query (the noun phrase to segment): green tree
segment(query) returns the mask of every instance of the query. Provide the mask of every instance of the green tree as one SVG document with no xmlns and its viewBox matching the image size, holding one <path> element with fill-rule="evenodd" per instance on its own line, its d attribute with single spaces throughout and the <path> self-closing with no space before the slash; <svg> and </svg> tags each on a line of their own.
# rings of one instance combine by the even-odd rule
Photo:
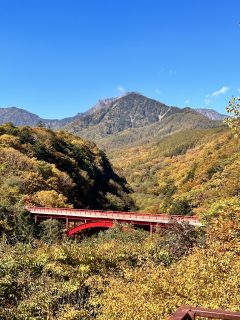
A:
<svg viewBox="0 0 240 320">
<path fill-rule="evenodd" d="M 193 213 L 191 204 L 189 200 L 185 199 L 176 199 L 175 202 L 174 200 L 170 209 L 170 214 L 181 215 L 192 215 Z"/>
<path fill-rule="evenodd" d="M 233 97 L 229 102 L 228 106 L 226 108 L 227 112 L 232 116 L 225 120 L 225 122 L 231 129 L 235 137 L 238 137 L 240 133 L 240 97 L 237 98 Z"/>
<path fill-rule="evenodd" d="M 34 220 L 31 213 L 25 210 L 21 212 L 16 214 L 14 220 L 14 231 L 15 237 L 17 241 L 26 242 L 30 242 L 33 238 L 35 234 L 35 229 Z"/>
<path fill-rule="evenodd" d="M 12 224 L 10 212 L 4 207 L 0 205 L 0 236 L 7 236 L 5 237 L 10 238 L 12 234 L 12 228 L 13 224 Z"/>
<path fill-rule="evenodd" d="M 63 238 L 64 234 L 63 226 L 58 220 L 54 219 L 49 219 L 40 223 L 40 229 L 41 227 L 40 236 L 41 238 L 44 242 L 49 243 L 54 243 L 58 241 Z"/>
</svg>

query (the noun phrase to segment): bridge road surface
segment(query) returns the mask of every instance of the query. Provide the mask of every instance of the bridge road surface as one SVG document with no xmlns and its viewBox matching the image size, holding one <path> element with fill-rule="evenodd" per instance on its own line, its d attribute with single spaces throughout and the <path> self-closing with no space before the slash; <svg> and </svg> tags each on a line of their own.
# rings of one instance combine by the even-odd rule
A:
<svg viewBox="0 0 240 320">
<path fill-rule="evenodd" d="M 202 226 L 197 216 L 168 215 L 164 214 L 156 214 L 133 212 L 111 211 L 96 210 L 80 209 L 58 208 L 34 207 L 26 207 L 27 210 L 34 214 L 35 218 L 35 222 L 37 222 L 38 218 L 43 219 L 55 218 L 56 219 L 66 219 L 66 228 L 69 222 L 82 221 L 83 225 L 79 225 L 67 231 L 67 235 L 71 236 L 72 235 L 82 230 L 97 227 L 112 227 L 115 221 L 122 223 L 127 223 L 132 224 L 136 226 L 149 226 L 151 233 L 153 226 L 164 226 L 171 225 L 175 221 L 179 223 L 186 222 L 193 226 Z"/>
</svg>

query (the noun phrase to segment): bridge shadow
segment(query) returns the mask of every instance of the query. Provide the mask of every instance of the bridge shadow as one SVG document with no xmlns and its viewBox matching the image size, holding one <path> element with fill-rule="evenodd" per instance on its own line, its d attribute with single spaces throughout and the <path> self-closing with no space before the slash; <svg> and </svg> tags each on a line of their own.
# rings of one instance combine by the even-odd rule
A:
<svg viewBox="0 0 240 320">
<path fill-rule="evenodd" d="M 74 238 L 81 239 L 85 238 L 89 238 L 93 236 L 96 236 L 101 232 L 107 231 L 109 228 L 106 228 L 100 227 L 98 228 L 92 228 L 83 230 L 77 233 L 72 237 Z"/>
</svg>

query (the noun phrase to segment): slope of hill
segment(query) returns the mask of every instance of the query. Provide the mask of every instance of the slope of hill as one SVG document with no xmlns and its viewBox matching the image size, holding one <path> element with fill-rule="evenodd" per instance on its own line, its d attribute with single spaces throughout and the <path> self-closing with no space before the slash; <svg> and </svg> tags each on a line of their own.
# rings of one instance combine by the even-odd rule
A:
<svg viewBox="0 0 240 320">
<path fill-rule="evenodd" d="M 77 120 L 78 119 L 82 116 L 82 113 L 79 113 L 74 116 L 61 119 L 41 119 L 41 122 L 47 127 L 54 130 L 56 129 L 60 129 L 67 125 L 68 124 L 72 122 Z"/>
<path fill-rule="evenodd" d="M 154 142 L 136 147 L 122 149 L 120 153 L 118 150 L 109 151 L 108 155 L 115 168 L 124 175 L 127 179 L 134 192 L 133 197 L 139 209 L 148 211 L 161 212 L 167 212 L 178 214 L 195 213 L 203 215 L 211 211 L 211 207 L 220 204 L 227 199 L 238 200 L 240 193 L 240 173 L 239 169 L 240 161 L 240 146 L 238 141 L 232 137 L 228 130 L 224 128 L 215 128 L 211 129 L 191 129 L 179 132 Z"/>
<path fill-rule="evenodd" d="M 21 205 L 24 199 L 39 205 L 63 207 L 69 206 L 91 208 L 129 209 L 132 205 L 125 179 L 118 176 L 113 170 L 104 153 L 97 148 L 95 144 L 91 143 L 67 133 L 62 132 L 56 133 L 48 129 L 42 128 L 14 127 L 10 123 L 0 127 L 0 170 L 1 174 L 0 181 L 0 206 L 8 207 Z"/>
<path fill-rule="evenodd" d="M 18 108 L 14 107 L 10 107 L 8 108 L 0 108 L 0 124 L 2 124 L 10 122 L 17 126 L 20 125 L 28 125 L 30 126 L 35 125 L 42 120 L 41 119 L 39 116 L 38 116 L 23 109 Z"/>
<path fill-rule="evenodd" d="M 130 129 L 124 131 L 113 135 L 96 140 L 99 146 L 108 152 L 113 150 L 124 149 L 129 147 L 145 145 L 146 143 L 157 141 L 163 137 L 189 129 L 202 128 L 213 128 L 222 126 L 222 123 L 218 121 L 212 121 L 201 115 L 196 113 L 191 109 L 185 108 L 187 109 L 179 109 L 179 112 L 173 114 L 163 119 L 159 122 L 154 123 L 143 127 Z M 80 133 L 85 137 L 85 130 Z"/>
<path fill-rule="evenodd" d="M 65 127 L 69 131 L 87 138 L 96 141 L 101 145 L 106 146 L 110 144 L 117 147 L 131 143 L 138 142 L 142 140 L 149 140 L 156 136 L 160 137 L 183 129 L 199 127 L 201 128 L 218 126 L 220 123 L 211 120 L 189 108 L 181 109 L 174 107 L 170 107 L 157 101 L 148 98 L 136 93 L 129 93 L 122 97 L 109 103 L 107 106 L 96 110 L 89 114 L 83 116 Z"/>
<path fill-rule="evenodd" d="M 71 124 L 69 129 L 76 133 L 82 132 L 82 130 L 87 129 L 91 135 L 97 138 L 120 132 L 130 128 L 136 128 L 145 126 L 149 124 L 157 122 L 163 118 L 167 113 L 171 115 L 172 113 L 176 112 L 177 108 L 171 108 L 157 101 L 145 97 L 136 93 L 130 93 L 110 103 L 107 108 L 103 108 L 97 109 L 92 113 L 82 117 L 78 120 Z"/>
<path fill-rule="evenodd" d="M 194 110 L 210 119 L 211 120 L 223 120 L 228 116 L 223 114 L 222 114 L 218 112 L 213 109 L 201 108 L 198 108 L 194 109 Z"/>
<path fill-rule="evenodd" d="M 11 122 L 12 123 L 16 126 L 33 126 L 31 127 L 37 126 L 40 122 L 42 123 L 47 127 L 54 129 L 58 129 L 78 119 L 81 115 L 80 113 L 72 117 L 65 118 L 60 120 L 56 119 L 45 119 L 41 118 L 37 115 L 20 108 L 14 107 L 10 107 L 8 108 L 0 108 L 0 125 L 3 124 Z"/>
</svg>

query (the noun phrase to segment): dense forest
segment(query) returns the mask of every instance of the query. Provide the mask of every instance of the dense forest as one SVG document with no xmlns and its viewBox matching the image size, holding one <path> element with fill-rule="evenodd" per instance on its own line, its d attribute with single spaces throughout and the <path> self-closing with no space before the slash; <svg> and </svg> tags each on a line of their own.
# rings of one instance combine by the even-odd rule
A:
<svg viewBox="0 0 240 320">
<path fill-rule="evenodd" d="M 30 202 L 37 205 L 60 207 L 99 208 L 126 209 L 130 209 L 133 204 L 129 195 L 130 192 L 125 179 L 117 175 L 113 170 L 105 154 L 97 148 L 95 144 L 64 132 L 54 132 L 45 128 L 15 127 L 11 124 L 0 126 L 0 168 L 1 176 L 0 180 L 1 206 L 8 208 L 20 206 L 25 202 Z"/>
<path fill-rule="evenodd" d="M 240 147 L 238 139 L 234 139 L 229 129 L 224 128 L 186 130 L 169 136 L 153 143 L 127 149 L 122 151 L 122 156 L 118 152 L 112 151 L 109 155 L 112 162 L 119 171 L 126 177 L 134 192 L 133 197 L 137 206 L 141 210 L 162 213 L 167 212 L 173 214 L 196 214 L 203 218 L 214 213 L 217 206 L 221 207 L 221 204 L 225 202 L 240 204 L 239 200 L 240 186 Z"/>
<path fill-rule="evenodd" d="M 176 133 L 149 144 L 130 148 L 121 155 L 113 150 L 108 154 L 117 170 L 113 170 L 105 154 L 92 143 L 64 132 L 54 132 L 45 128 L 16 127 L 7 124 L 0 127 L 0 168 L 1 172 L 0 189 L 0 257 L 0 318 L 4 320 L 43 319 L 75 320 L 166 319 L 180 306 L 186 304 L 197 306 L 238 310 L 240 295 L 239 291 L 240 215 L 239 186 L 240 143 L 227 128 L 193 129 Z M 48 220 L 36 225 L 28 212 L 24 210 L 24 204 L 29 202 L 45 206 L 81 207 L 129 210 L 135 206 L 142 210 L 183 214 L 198 214 L 205 226 L 196 228 L 183 224 L 176 224 L 170 229 L 158 229 L 150 238 L 148 232 L 117 224 L 113 228 L 90 237 L 66 238 L 63 225 L 55 220 Z"/>
</svg>

